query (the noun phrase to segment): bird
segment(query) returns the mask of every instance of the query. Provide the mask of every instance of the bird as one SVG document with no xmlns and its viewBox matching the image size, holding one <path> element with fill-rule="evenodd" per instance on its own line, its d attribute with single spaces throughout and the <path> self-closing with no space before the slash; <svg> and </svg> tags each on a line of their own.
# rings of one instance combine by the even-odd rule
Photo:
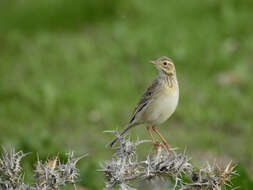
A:
<svg viewBox="0 0 253 190">
<path fill-rule="evenodd" d="M 167 149 L 168 152 L 171 152 L 168 144 L 164 137 L 160 134 L 156 128 L 156 126 L 161 124 L 165 122 L 175 111 L 178 104 L 179 98 L 179 87 L 176 74 L 176 69 L 172 59 L 162 56 L 160 58 L 150 62 L 158 71 L 158 75 L 157 76 L 143 94 L 140 99 L 132 114 L 128 123 L 114 140 L 110 144 L 110 148 L 130 129 L 137 125 L 146 124 L 146 128 L 155 148 L 160 145 Z M 161 140 L 161 143 L 156 142 L 152 134 L 151 128 L 158 136 Z"/>
</svg>

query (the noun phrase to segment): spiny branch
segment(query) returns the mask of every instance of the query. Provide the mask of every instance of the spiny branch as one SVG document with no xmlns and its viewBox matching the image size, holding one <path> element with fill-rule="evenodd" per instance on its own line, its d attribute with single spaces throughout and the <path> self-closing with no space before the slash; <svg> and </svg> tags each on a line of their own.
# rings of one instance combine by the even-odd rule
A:
<svg viewBox="0 0 253 190">
<path fill-rule="evenodd" d="M 136 150 L 137 146 L 146 141 L 139 141 L 133 142 L 128 139 L 130 138 L 120 137 L 118 146 L 115 148 L 115 152 L 111 161 L 106 161 L 101 165 L 101 169 L 99 171 L 103 172 L 106 180 L 105 183 L 105 190 L 110 190 L 118 185 L 121 190 L 131 190 L 134 183 L 140 183 L 144 181 L 151 181 L 149 180 L 160 178 L 169 182 L 173 188 L 171 189 L 188 190 L 220 190 L 222 187 L 231 185 L 231 178 L 236 175 L 235 166 L 231 162 L 224 168 L 220 168 L 215 162 L 212 166 L 208 164 L 204 167 L 199 169 L 193 166 L 185 152 L 181 153 L 177 152 L 174 148 L 169 154 L 164 148 L 160 147 L 153 153 L 147 155 L 145 160 L 139 161 Z M 113 131 L 113 133 L 117 136 L 117 132 Z"/>
</svg>

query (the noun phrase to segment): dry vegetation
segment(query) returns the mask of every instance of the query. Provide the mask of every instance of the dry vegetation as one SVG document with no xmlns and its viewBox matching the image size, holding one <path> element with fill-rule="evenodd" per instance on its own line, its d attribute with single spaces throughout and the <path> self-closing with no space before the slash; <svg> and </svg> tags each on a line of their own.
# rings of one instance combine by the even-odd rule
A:
<svg viewBox="0 0 253 190">
<path fill-rule="evenodd" d="M 109 190 L 118 185 L 120 186 L 120 189 L 125 190 L 132 189 L 133 182 L 137 185 L 145 181 L 157 180 L 159 178 L 168 182 L 169 189 L 192 190 L 220 190 L 222 187 L 231 186 L 231 180 L 233 176 L 238 175 L 234 169 L 236 167 L 231 162 L 224 168 L 219 167 L 215 162 L 212 166 L 208 162 L 205 167 L 199 169 L 194 166 L 185 152 L 178 152 L 174 149 L 169 153 L 164 148 L 160 147 L 152 153 L 147 155 L 145 160 L 138 160 L 138 155 L 136 151 L 137 146 L 146 141 L 140 141 L 132 142 L 125 137 L 120 137 L 117 133 L 113 132 L 118 135 L 120 140 L 112 159 L 112 160 L 104 162 L 100 171 L 104 172 L 106 181 L 105 184 L 106 185 L 105 189 Z"/>
<path fill-rule="evenodd" d="M 38 159 L 36 166 L 34 170 L 34 174 L 35 184 L 26 184 L 24 181 L 24 174 L 23 170 L 21 166 L 21 161 L 24 157 L 28 155 L 20 151 L 16 152 L 13 148 L 9 152 L 3 148 L 2 151 L 2 155 L 0 159 L 0 189 L 3 190 L 53 190 L 58 189 L 62 186 L 64 186 L 67 184 L 73 184 L 75 187 L 76 180 L 79 176 L 79 171 L 76 167 L 77 162 L 85 156 L 75 158 L 73 152 L 68 153 L 67 157 L 67 163 L 61 163 L 57 155 L 54 159 L 43 162 Z"/>
<path fill-rule="evenodd" d="M 194 167 L 186 153 L 187 152 L 177 152 L 174 148 L 169 154 L 164 148 L 159 147 L 152 153 L 147 155 L 145 160 L 138 160 L 138 155 L 136 151 L 137 146 L 147 141 L 139 141 L 133 142 L 128 139 L 130 138 L 121 137 L 118 146 L 114 149 L 116 150 L 111 160 L 103 163 L 99 171 L 103 172 L 105 177 L 105 190 L 110 190 L 115 187 L 119 186 L 121 190 L 131 190 L 135 185 L 138 189 L 138 185 L 144 182 L 149 183 L 156 180 L 157 187 L 162 180 L 167 182 L 168 189 L 191 190 L 220 190 L 222 187 L 231 186 L 231 180 L 233 176 L 238 175 L 234 169 L 236 167 L 230 162 L 224 169 L 215 164 L 211 165 L 207 163 L 205 167 L 199 169 Z M 3 148 L 0 160 L 0 186 L 2 190 L 56 190 L 67 184 L 72 184 L 76 189 L 75 185 L 79 176 L 79 171 L 76 167 L 77 162 L 85 156 L 75 158 L 73 152 L 68 153 L 66 163 L 61 163 L 57 156 L 52 159 L 49 159 L 45 162 L 38 160 L 34 170 L 34 174 L 35 184 L 26 184 L 24 181 L 24 173 L 20 163 L 23 158 L 28 155 L 20 151 L 16 152 L 13 148 L 9 151 Z M 119 133 L 114 132 L 116 136 Z"/>
</svg>

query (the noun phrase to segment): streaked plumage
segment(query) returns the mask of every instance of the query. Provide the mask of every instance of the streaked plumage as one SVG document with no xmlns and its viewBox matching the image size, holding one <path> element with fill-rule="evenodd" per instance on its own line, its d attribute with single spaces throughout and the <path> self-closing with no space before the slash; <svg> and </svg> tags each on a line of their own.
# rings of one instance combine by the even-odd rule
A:
<svg viewBox="0 0 253 190">
<path fill-rule="evenodd" d="M 177 107 L 179 95 L 179 91 L 178 84 L 176 76 L 176 71 L 172 60 L 166 57 L 162 57 L 157 60 L 150 62 L 158 69 L 159 73 L 158 75 L 152 83 L 147 89 L 142 96 L 139 102 L 135 108 L 128 124 L 119 135 L 122 135 L 134 126 L 141 124 L 156 125 L 160 124 L 166 121 L 170 117 Z M 111 147 L 119 138 L 115 138 L 110 145 Z"/>
</svg>

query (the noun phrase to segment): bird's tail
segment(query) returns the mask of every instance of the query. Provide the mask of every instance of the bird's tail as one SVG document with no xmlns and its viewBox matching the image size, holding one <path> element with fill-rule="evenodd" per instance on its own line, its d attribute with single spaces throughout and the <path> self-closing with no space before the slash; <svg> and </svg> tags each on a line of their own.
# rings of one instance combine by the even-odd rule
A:
<svg viewBox="0 0 253 190">
<path fill-rule="evenodd" d="M 114 139 L 109 145 L 110 147 L 114 147 L 113 146 L 119 139 L 122 135 L 123 135 L 130 129 L 134 126 L 136 125 L 132 123 L 129 123 L 129 124 L 125 126 L 125 127 L 119 135 L 119 136 Z"/>
</svg>

